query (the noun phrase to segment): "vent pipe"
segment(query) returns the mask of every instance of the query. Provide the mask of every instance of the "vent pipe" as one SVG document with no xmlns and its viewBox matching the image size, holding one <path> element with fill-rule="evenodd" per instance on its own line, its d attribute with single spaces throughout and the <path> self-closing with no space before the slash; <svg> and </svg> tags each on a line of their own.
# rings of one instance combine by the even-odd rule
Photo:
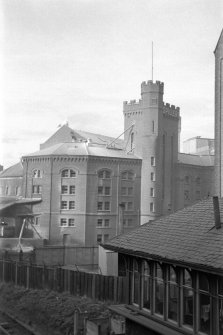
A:
<svg viewBox="0 0 223 335">
<path fill-rule="evenodd" d="M 219 200 L 218 196 L 213 196 L 213 201 L 214 213 L 215 223 L 215 227 L 216 229 L 220 229 L 221 227 L 220 213 L 219 204 Z"/>
</svg>

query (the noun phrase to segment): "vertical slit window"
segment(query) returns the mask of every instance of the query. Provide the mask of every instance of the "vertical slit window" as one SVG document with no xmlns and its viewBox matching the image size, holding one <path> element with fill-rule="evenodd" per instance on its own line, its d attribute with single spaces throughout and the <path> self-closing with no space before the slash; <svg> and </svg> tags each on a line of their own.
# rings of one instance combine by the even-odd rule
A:
<svg viewBox="0 0 223 335">
<path fill-rule="evenodd" d="M 143 302 L 142 307 L 145 309 L 150 310 L 151 308 L 152 284 L 150 269 L 148 262 L 144 261 L 143 264 Z"/>
<path fill-rule="evenodd" d="M 157 262 L 155 265 L 155 304 L 155 313 L 160 314 L 158 315 L 163 315 L 164 310 L 163 305 L 164 307 L 164 284 L 163 271 L 161 267 Z"/>
</svg>

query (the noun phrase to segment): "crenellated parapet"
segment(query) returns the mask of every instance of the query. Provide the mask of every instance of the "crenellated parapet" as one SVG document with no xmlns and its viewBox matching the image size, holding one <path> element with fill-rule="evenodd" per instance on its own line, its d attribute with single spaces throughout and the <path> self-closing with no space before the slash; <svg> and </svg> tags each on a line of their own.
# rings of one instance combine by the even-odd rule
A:
<svg viewBox="0 0 223 335">
<path fill-rule="evenodd" d="M 159 93 L 163 94 L 164 90 L 164 83 L 159 81 L 154 82 L 151 80 L 147 80 L 149 81 L 143 81 L 141 84 L 141 94 L 148 93 Z"/>
<path fill-rule="evenodd" d="M 128 102 L 129 101 L 124 101 L 123 104 L 123 112 L 125 112 L 138 111 L 142 106 L 142 101 L 141 99 L 139 100 L 131 100 Z"/>
<path fill-rule="evenodd" d="M 175 106 L 176 105 L 172 105 L 168 103 L 164 103 L 163 106 L 163 115 L 169 117 L 179 118 L 180 116 L 180 108 Z"/>
</svg>

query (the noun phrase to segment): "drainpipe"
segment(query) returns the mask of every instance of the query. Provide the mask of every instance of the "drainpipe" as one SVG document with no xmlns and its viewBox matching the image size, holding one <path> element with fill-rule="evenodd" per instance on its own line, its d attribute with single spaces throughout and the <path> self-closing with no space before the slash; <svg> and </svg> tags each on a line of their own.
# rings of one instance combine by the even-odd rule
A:
<svg viewBox="0 0 223 335">
<path fill-rule="evenodd" d="M 52 207 L 52 194 L 53 194 L 52 190 L 52 186 L 53 172 L 53 157 L 51 157 L 50 160 L 50 201 L 49 216 L 49 233 L 48 238 L 50 242 L 51 228 L 51 227 L 52 213 L 51 215 Z"/>
</svg>

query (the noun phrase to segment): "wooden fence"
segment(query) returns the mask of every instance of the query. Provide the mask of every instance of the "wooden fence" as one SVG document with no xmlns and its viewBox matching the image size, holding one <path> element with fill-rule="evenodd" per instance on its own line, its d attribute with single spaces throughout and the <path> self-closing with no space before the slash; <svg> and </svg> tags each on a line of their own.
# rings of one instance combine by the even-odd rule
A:
<svg viewBox="0 0 223 335">
<path fill-rule="evenodd" d="M 0 281 L 5 282 L 12 283 L 16 285 L 23 286 L 29 289 L 48 289 L 60 292 L 69 292 L 74 295 L 86 296 L 90 298 L 102 301 L 109 301 L 115 303 L 128 303 L 128 294 L 129 290 L 128 279 L 127 277 L 121 277 L 105 276 L 98 274 L 66 269 L 59 267 L 40 266 L 23 262 L 14 261 L 10 260 L 0 259 Z"/>
</svg>

